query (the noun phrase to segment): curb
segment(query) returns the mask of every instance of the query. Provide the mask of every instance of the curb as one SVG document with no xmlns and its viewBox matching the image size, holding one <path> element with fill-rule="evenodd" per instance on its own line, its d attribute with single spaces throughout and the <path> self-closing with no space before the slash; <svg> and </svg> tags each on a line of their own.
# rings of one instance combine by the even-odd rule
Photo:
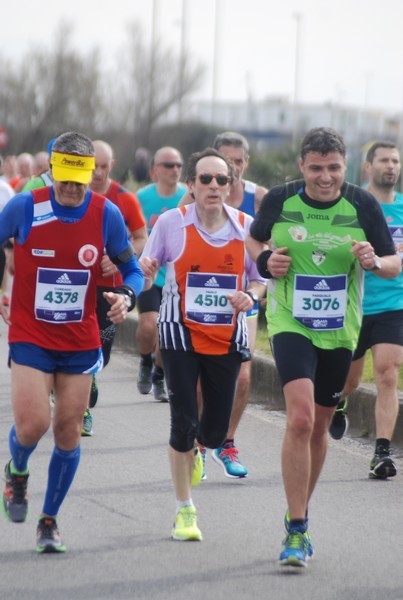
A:
<svg viewBox="0 0 403 600">
<path fill-rule="evenodd" d="M 284 411 L 285 407 L 282 391 L 273 359 L 257 352 L 253 358 L 252 371 L 251 397 L 250 402 L 264 406 L 267 410 Z M 349 428 L 347 436 L 356 438 L 358 437 L 373 440 L 375 439 L 375 408 L 376 390 L 374 385 L 362 384 L 350 398 L 348 410 Z M 123 324 L 117 327 L 115 342 L 121 349 L 136 354 L 137 312 L 129 314 Z M 403 393 L 399 391 L 399 401 L 400 405 L 398 418 L 393 439 L 393 446 L 403 447 Z"/>
</svg>

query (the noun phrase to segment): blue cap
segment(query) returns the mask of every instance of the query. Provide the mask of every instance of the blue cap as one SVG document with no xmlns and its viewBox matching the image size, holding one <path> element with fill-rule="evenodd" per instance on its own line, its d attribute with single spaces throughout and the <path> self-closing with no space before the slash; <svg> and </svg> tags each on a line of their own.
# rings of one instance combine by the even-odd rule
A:
<svg viewBox="0 0 403 600">
<path fill-rule="evenodd" d="M 48 151 L 49 157 L 51 155 L 53 146 L 57 138 L 58 137 L 55 137 L 49 141 L 47 148 L 47 153 Z"/>
</svg>

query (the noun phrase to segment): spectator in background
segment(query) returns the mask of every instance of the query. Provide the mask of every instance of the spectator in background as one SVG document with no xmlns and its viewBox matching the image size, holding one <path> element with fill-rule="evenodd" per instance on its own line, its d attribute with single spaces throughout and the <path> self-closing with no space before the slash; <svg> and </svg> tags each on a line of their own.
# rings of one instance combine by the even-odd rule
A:
<svg viewBox="0 0 403 600">
<path fill-rule="evenodd" d="M 363 317 L 358 343 L 353 356 L 353 360 L 343 392 L 343 398 L 338 405 L 329 429 L 330 435 L 335 439 L 341 439 L 347 430 L 347 398 L 359 385 L 364 367 L 366 350 L 371 349 L 377 394 L 375 406 L 376 440 L 374 455 L 370 464 L 369 477 L 373 479 L 385 479 L 396 476 L 396 463 L 392 460 L 390 446 L 397 420 L 399 409 L 398 386 L 400 369 L 403 362 L 403 273 L 392 279 L 382 279 L 376 276 L 376 272 L 366 271 L 364 282 Z M 367 189 L 378 201 L 385 217 L 400 258 L 403 259 L 403 195 L 395 190 L 401 171 L 400 153 L 396 145 L 390 142 L 381 141 L 373 144 L 368 150 L 364 168 L 369 177 Z"/>
<path fill-rule="evenodd" d="M 49 159 L 50 159 L 49 155 L 47 151 L 38 151 L 34 156 L 33 177 L 38 177 L 44 173 L 49 172 L 50 164 Z"/>
<path fill-rule="evenodd" d="M 148 236 L 144 217 L 137 197 L 111 178 L 111 173 L 115 163 L 112 147 L 103 140 L 93 141 L 95 153 L 95 167 L 90 184 L 91 190 L 106 197 L 116 205 L 122 214 L 127 228 L 130 241 L 136 255 L 139 256 L 142 251 Z M 104 295 L 106 291 L 111 291 L 117 286 L 122 285 L 123 280 L 120 272 L 116 265 L 105 255 L 102 261 L 102 273 L 97 279 L 97 316 L 101 339 L 104 364 L 104 368 L 109 362 L 117 326 L 108 318 L 109 304 Z M 95 406 L 98 398 L 98 387 L 94 373 L 88 408 L 84 415 L 82 435 L 89 436 L 93 435 L 91 408 Z"/>
<path fill-rule="evenodd" d="M 31 178 L 23 187 L 23 191 L 30 191 L 30 190 L 52 185 L 53 181 L 49 162 L 48 158 L 48 166 L 47 170 L 42 170 L 45 166 L 44 158 L 45 156 L 49 157 L 51 154 L 53 145 L 56 139 L 54 138 L 48 142 L 47 152 L 43 151 L 37 154 L 42 154 L 42 168 L 39 167 L 40 163 L 38 165 L 38 171 L 40 168 L 41 172 L 38 175 Z"/>
<path fill-rule="evenodd" d="M 155 400 L 166 403 L 167 398 L 164 386 L 164 374 L 158 344 L 157 323 L 162 294 L 162 289 L 165 279 L 165 268 L 161 268 L 151 287 L 140 294 L 137 304 L 139 319 L 136 335 L 140 358 L 139 374 L 137 384 L 140 394 L 148 394 L 152 389 Z M 183 163 L 182 156 L 176 148 L 170 147 L 162 147 L 156 151 L 152 163 L 151 172 L 153 183 L 136 191 L 146 220 L 148 232 L 150 233 L 160 215 L 170 209 L 175 208 L 186 191 L 186 187 L 179 181 L 181 176 Z"/>
<path fill-rule="evenodd" d="M 0 294 L 0 302 L 6 306 L 8 306 L 10 301 L 9 296 L 7 292 L 8 278 L 7 267 L 6 269 L 7 261 L 7 257 L 4 245 L 8 245 L 8 241 L 6 241 L 5 244 L 0 245 L 0 287 L 1 285 Z M 8 202 L 15 194 L 13 188 L 4 180 L 0 178 L 0 212 L 2 211 Z"/>
<path fill-rule="evenodd" d="M 19 181 L 15 184 L 14 188 L 17 193 L 21 191 L 26 183 L 30 180 L 33 175 L 34 165 L 34 160 L 32 154 L 25 152 L 18 155 L 17 160 L 17 166 Z"/>
<path fill-rule="evenodd" d="M 13 154 L 9 154 L 4 158 L 3 171 L 3 176 L 12 188 L 15 189 L 15 185 L 17 184 L 19 180 L 17 162 L 17 156 Z"/>
<path fill-rule="evenodd" d="M 136 181 L 140 183 L 144 183 L 148 181 L 150 176 L 151 158 L 150 153 L 147 148 L 140 147 L 135 151 L 133 169 L 133 174 Z"/>
</svg>

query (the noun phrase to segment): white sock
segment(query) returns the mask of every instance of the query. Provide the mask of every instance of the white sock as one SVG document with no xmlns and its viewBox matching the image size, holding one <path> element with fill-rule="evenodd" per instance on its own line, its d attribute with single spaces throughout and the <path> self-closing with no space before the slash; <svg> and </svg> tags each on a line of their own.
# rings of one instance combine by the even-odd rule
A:
<svg viewBox="0 0 403 600">
<path fill-rule="evenodd" d="M 176 507 L 176 514 L 179 512 L 182 507 L 187 506 L 194 506 L 192 499 L 191 498 L 183 501 L 177 500 Z"/>
</svg>

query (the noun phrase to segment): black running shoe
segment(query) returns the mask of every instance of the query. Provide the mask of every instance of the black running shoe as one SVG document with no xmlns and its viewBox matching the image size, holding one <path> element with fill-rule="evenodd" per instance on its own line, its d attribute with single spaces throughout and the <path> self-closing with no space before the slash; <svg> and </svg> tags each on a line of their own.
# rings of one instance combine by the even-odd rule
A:
<svg viewBox="0 0 403 600">
<path fill-rule="evenodd" d="M 137 380 L 137 385 L 138 391 L 142 394 L 147 394 L 151 391 L 152 387 L 152 366 L 144 365 L 140 363 L 138 379 Z"/>
<path fill-rule="evenodd" d="M 61 537 L 57 525 L 56 519 L 49 517 L 43 517 L 39 519 L 37 529 L 37 553 L 61 553 L 66 551 L 66 547 L 62 543 Z"/>
<path fill-rule="evenodd" d="M 98 399 L 98 388 L 95 375 L 93 375 L 89 402 L 89 408 L 93 408 L 97 403 Z"/>
<path fill-rule="evenodd" d="M 332 438 L 336 440 L 340 440 L 346 434 L 348 429 L 349 423 L 346 412 L 348 403 L 348 398 L 345 398 L 338 403 L 329 428 L 329 433 Z"/>
<path fill-rule="evenodd" d="M 16 523 L 23 522 L 26 520 L 28 510 L 27 489 L 29 474 L 24 475 L 12 474 L 10 470 L 10 465 L 11 461 L 9 461 L 5 468 L 5 486 L 2 498 L 3 509 L 6 517 L 11 521 Z"/>
<path fill-rule="evenodd" d="M 396 466 L 391 457 L 391 453 L 390 449 L 382 448 L 382 447 L 377 449 L 371 461 L 370 467 L 369 478 L 372 479 L 385 479 L 396 476 L 397 472 Z"/>
<path fill-rule="evenodd" d="M 168 398 L 166 393 L 165 390 L 164 383 L 164 379 L 157 379 L 153 376 L 152 387 L 152 392 L 154 396 L 154 399 L 159 402 L 168 402 Z"/>
</svg>

